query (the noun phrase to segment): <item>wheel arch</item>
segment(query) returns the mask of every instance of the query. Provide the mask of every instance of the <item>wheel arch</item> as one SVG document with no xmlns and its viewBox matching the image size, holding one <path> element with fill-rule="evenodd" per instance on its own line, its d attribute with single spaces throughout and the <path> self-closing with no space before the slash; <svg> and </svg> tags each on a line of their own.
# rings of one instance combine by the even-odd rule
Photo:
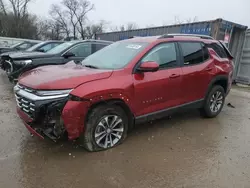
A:
<svg viewBox="0 0 250 188">
<path fill-rule="evenodd" d="M 128 118 L 129 126 L 129 130 L 130 130 L 134 127 L 135 117 L 129 106 L 124 100 L 118 98 L 114 98 L 112 99 L 102 100 L 94 103 L 90 105 L 89 109 L 86 116 L 86 118 L 87 116 L 86 121 L 89 115 L 92 111 L 95 108 L 102 105 L 116 105 L 122 108 L 126 114 Z"/>
<path fill-rule="evenodd" d="M 211 80 L 211 82 L 209 84 L 208 88 L 206 92 L 205 96 L 206 98 L 213 87 L 215 85 L 219 85 L 223 87 L 226 94 L 228 87 L 228 77 L 225 75 L 220 75 L 218 76 L 217 76 Z"/>
</svg>

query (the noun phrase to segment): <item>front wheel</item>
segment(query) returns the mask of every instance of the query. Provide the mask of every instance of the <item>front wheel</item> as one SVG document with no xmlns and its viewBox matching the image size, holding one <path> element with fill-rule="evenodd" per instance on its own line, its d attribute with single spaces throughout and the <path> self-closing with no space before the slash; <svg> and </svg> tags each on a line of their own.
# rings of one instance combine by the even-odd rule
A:
<svg viewBox="0 0 250 188">
<path fill-rule="evenodd" d="M 212 118 L 218 116 L 218 115 L 221 111 L 224 105 L 225 99 L 225 92 L 223 87 L 219 85 L 215 85 L 210 91 L 207 97 L 206 97 L 204 105 L 202 109 L 201 110 L 201 115 L 208 118 Z"/>
<path fill-rule="evenodd" d="M 87 119 L 84 134 L 79 138 L 85 148 L 89 151 L 99 151 L 104 150 L 115 147 L 123 142 L 127 135 L 128 127 L 128 118 L 126 114 L 122 108 L 118 106 L 114 105 L 102 105 L 104 106 L 99 106 L 93 109 L 90 113 Z"/>
</svg>

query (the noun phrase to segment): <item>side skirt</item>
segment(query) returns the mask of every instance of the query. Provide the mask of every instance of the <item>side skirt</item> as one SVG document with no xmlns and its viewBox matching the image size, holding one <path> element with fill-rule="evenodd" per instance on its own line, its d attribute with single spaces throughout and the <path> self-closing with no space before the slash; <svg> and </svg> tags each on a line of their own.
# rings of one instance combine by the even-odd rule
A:
<svg viewBox="0 0 250 188">
<path fill-rule="evenodd" d="M 154 120 L 163 118 L 172 114 L 177 113 L 175 112 L 185 111 L 191 109 L 198 109 L 202 107 L 204 103 L 204 99 L 201 99 L 196 101 L 184 104 L 174 107 L 169 108 L 154 112 L 140 116 L 136 117 L 135 120 L 135 124 L 139 124 Z"/>
</svg>

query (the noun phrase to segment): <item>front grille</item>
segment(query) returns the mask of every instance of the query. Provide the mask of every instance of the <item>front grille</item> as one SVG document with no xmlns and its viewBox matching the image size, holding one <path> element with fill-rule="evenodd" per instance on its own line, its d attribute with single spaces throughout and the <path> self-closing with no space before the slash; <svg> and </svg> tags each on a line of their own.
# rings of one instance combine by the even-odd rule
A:
<svg viewBox="0 0 250 188">
<path fill-rule="evenodd" d="M 17 87 L 19 88 L 30 93 L 34 93 L 36 91 L 32 89 L 22 85 L 21 86 L 18 82 Z"/>
<path fill-rule="evenodd" d="M 16 93 L 15 95 L 17 104 L 17 106 L 32 118 L 34 118 L 35 112 L 35 105 L 34 101 L 32 101 Z"/>
</svg>

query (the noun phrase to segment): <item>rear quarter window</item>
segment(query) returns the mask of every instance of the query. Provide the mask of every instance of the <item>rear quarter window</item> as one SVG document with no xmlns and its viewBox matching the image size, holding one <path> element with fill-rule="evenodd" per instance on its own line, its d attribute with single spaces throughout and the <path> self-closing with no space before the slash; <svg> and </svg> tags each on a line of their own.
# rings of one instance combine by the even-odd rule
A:
<svg viewBox="0 0 250 188">
<path fill-rule="evenodd" d="M 213 49 L 217 54 L 220 58 L 227 58 L 227 55 L 223 47 L 218 43 L 210 43 L 212 44 L 207 44 L 207 47 Z"/>
</svg>

